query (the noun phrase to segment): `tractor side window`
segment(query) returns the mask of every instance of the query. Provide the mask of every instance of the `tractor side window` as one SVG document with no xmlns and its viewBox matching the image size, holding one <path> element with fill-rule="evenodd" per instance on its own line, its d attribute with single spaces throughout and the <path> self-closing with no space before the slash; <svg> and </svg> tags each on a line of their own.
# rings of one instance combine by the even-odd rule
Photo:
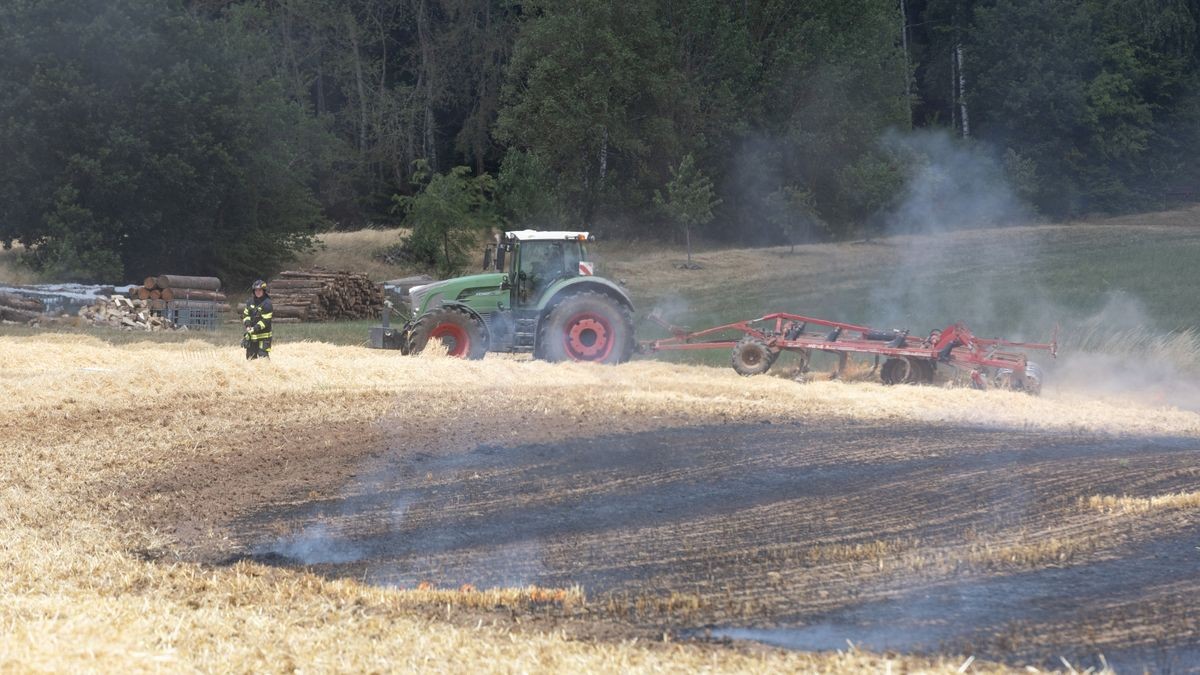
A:
<svg viewBox="0 0 1200 675">
<path fill-rule="evenodd" d="M 522 243 L 521 249 L 518 276 L 522 285 L 521 294 L 522 301 L 531 301 L 536 299 L 550 282 L 562 275 L 563 255 L 560 242 L 544 241 L 531 241 Z"/>
<path fill-rule="evenodd" d="M 562 244 L 558 242 L 528 242 L 522 247 L 521 270 L 527 278 L 532 278 L 537 283 L 543 283 L 564 273 Z"/>
</svg>

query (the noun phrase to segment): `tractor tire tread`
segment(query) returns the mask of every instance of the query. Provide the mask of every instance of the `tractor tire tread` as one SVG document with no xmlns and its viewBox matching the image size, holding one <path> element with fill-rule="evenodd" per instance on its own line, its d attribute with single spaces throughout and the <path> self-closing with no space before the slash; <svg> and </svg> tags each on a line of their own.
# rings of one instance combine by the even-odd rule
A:
<svg viewBox="0 0 1200 675">
<path fill-rule="evenodd" d="M 407 349 L 407 354 L 418 354 L 427 346 L 430 335 L 437 326 L 447 322 L 457 325 L 468 331 L 470 339 L 469 351 L 461 357 L 473 360 L 482 359 L 488 349 L 486 334 L 486 327 L 467 311 L 459 307 L 451 306 L 443 306 L 429 311 L 417 318 L 410 333 Z"/>
<path fill-rule="evenodd" d="M 557 353 L 561 350 L 554 347 L 550 335 L 556 325 L 566 320 L 565 316 L 573 312 L 571 306 L 591 302 L 600 303 L 615 311 L 616 317 L 625 335 L 618 334 L 616 338 L 619 342 L 602 362 L 608 364 L 622 363 L 629 360 L 635 349 L 634 324 L 632 314 L 628 306 L 608 295 L 588 290 L 572 294 L 561 300 L 545 314 L 538 328 L 537 346 L 534 353 L 534 357 L 553 362 L 571 360 L 569 355 Z"/>
</svg>

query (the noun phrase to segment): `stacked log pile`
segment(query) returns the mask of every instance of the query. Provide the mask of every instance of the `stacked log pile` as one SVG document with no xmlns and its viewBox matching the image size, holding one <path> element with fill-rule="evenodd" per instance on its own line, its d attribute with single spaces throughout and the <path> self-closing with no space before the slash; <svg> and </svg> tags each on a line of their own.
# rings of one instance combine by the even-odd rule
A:
<svg viewBox="0 0 1200 675">
<path fill-rule="evenodd" d="M 97 326 L 105 326 L 130 331 L 134 330 L 155 331 L 173 330 L 176 328 L 170 320 L 151 310 L 151 300 L 131 299 L 118 295 L 114 295 L 109 298 L 102 298 L 91 305 L 80 309 L 78 314 L 82 320 Z"/>
<path fill-rule="evenodd" d="M 39 300 L 27 298 L 16 294 L 0 292 L 0 321 L 21 322 L 29 322 L 40 318 L 45 310 L 43 302 Z"/>
<path fill-rule="evenodd" d="M 377 318 L 380 314 L 384 302 L 382 286 L 371 281 L 366 275 L 341 271 L 332 271 L 321 268 L 315 268 L 310 270 L 282 272 L 278 277 L 268 282 L 268 288 L 273 304 L 275 321 L 285 323 L 304 321 L 323 321 L 339 319 Z"/>
<path fill-rule="evenodd" d="M 220 291 L 221 284 L 219 278 L 174 275 L 146 276 L 142 286 L 131 288 L 130 293 L 131 299 L 172 301 L 179 300 L 217 302 L 224 304 L 228 298 Z"/>
</svg>

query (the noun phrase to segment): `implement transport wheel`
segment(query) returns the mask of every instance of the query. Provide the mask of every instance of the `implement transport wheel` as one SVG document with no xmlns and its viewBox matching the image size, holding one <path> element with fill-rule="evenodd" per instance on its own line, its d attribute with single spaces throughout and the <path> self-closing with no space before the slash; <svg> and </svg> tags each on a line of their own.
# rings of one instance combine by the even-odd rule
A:
<svg viewBox="0 0 1200 675">
<path fill-rule="evenodd" d="M 467 311 L 452 306 L 439 308 L 426 313 L 418 319 L 412 331 L 410 339 L 408 353 L 415 354 L 424 350 L 430 340 L 440 340 L 446 347 L 449 356 L 474 360 L 483 358 L 487 350 L 483 325 Z"/>
<path fill-rule="evenodd" d="M 911 384 L 932 384 L 934 376 L 934 366 L 932 361 L 926 359 L 910 358 L 907 359 L 909 366 L 909 373 L 905 382 Z"/>
<path fill-rule="evenodd" d="M 750 376 L 762 374 L 768 371 L 777 357 L 779 352 L 772 352 L 762 340 L 748 336 L 741 339 L 733 348 L 731 358 L 732 365 L 736 372 L 744 376 Z"/>
<path fill-rule="evenodd" d="M 907 359 L 901 358 L 890 358 L 885 361 L 880 371 L 880 376 L 882 383 L 889 386 L 902 383 L 908 381 L 912 374 L 912 365 Z"/>
<path fill-rule="evenodd" d="M 634 349 L 633 322 L 628 308 L 613 298 L 596 292 L 584 291 L 568 297 L 555 306 L 542 323 L 537 354 L 549 361 L 578 361 L 614 364 L 628 360 Z"/>
</svg>

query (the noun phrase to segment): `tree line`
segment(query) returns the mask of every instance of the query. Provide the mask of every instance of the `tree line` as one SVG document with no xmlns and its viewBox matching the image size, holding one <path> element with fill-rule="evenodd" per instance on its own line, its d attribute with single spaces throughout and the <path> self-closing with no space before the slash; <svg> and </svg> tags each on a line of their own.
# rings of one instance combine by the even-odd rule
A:
<svg viewBox="0 0 1200 675">
<path fill-rule="evenodd" d="M 1200 143 L 1200 9 L 1188 0 L 534 0 L 15 0 L 0 7 L 0 136 L 0 242 L 27 244 L 25 260 L 48 273 L 85 280 L 175 269 L 243 278 L 274 272 L 321 231 L 408 222 L 417 229 L 405 252 L 450 272 L 462 258 L 465 229 L 483 225 L 590 229 L 625 237 L 705 236 L 750 244 L 798 242 L 852 236 L 886 219 L 916 167 L 929 162 L 917 145 L 884 142 L 888 135 L 935 130 L 1002 167 L 1003 177 L 1035 210 L 1052 217 L 1153 208 L 1196 197 Z"/>
</svg>

